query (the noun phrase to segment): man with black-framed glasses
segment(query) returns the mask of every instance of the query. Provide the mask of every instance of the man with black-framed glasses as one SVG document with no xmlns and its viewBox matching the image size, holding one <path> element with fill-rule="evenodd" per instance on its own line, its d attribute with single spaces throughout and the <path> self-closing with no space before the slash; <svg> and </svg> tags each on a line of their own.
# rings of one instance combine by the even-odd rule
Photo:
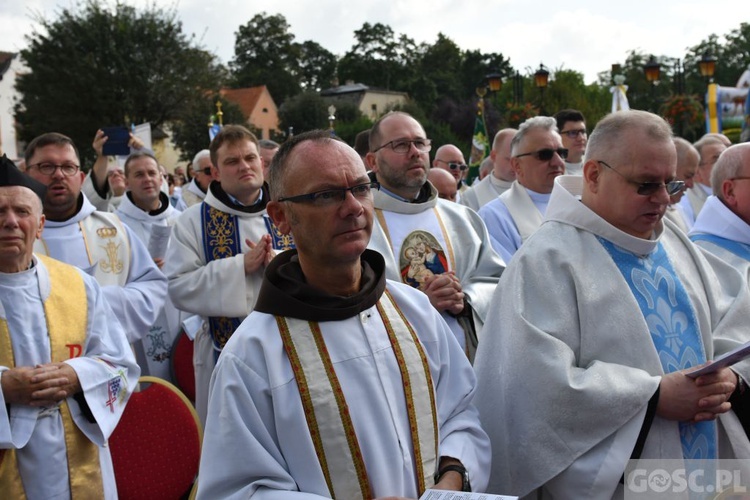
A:
<svg viewBox="0 0 750 500">
<path fill-rule="evenodd" d="M 728 400 L 736 390 L 738 397 L 750 374 L 750 360 L 690 378 L 690 370 L 747 343 L 750 290 L 738 270 L 699 250 L 676 226 L 662 218 L 671 197 L 685 185 L 676 178 L 677 157 L 670 126 L 663 118 L 640 110 L 614 112 L 598 122 L 590 138 L 582 177 L 565 175 L 557 178 L 542 226 L 517 252 L 500 281 L 490 309 L 475 362 L 479 383 L 477 402 L 485 429 L 492 439 L 493 459 L 489 491 L 525 496 L 540 488 L 540 498 L 627 498 L 638 486 L 625 468 L 636 464 L 647 476 L 666 459 L 676 460 L 669 467 L 686 468 L 685 459 L 697 460 L 689 465 L 709 477 L 716 467 L 715 458 L 750 458 L 750 444 Z"/>
<path fill-rule="evenodd" d="M 161 273 L 136 233 L 114 213 L 97 210 L 82 190 L 85 174 L 80 168 L 78 151 L 70 137 L 57 133 L 46 133 L 35 138 L 28 145 L 25 152 L 27 175 L 48 187 L 43 206 L 46 222 L 41 237 L 35 244 L 35 251 L 79 268 L 93 276 L 102 287 L 103 294 L 123 328 L 130 344 L 137 344 L 150 331 L 164 305 L 167 291 L 166 277 Z"/>
<path fill-rule="evenodd" d="M 493 247 L 505 261 L 509 262 L 513 255 L 523 243 L 541 224 L 550 196 L 555 178 L 565 173 L 564 161 L 568 152 L 563 146 L 553 118 L 541 116 L 531 118 L 522 123 L 511 142 L 511 165 L 516 175 L 516 179 L 508 190 L 492 201 L 483 206 L 478 212 L 487 227 Z"/>
<path fill-rule="evenodd" d="M 280 146 L 269 175 L 271 200 L 266 207 L 281 233 L 293 236 L 298 248 L 278 254 L 267 266 L 254 310 L 234 333 L 218 361 L 212 380 L 200 471 L 198 498 L 419 498 L 428 488 L 482 492 L 487 481 L 489 446 L 471 399 L 476 377 L 448 325 L 430 305 L 425 295 L 406 285 L 386 279 L 385 257 L 367 248 L 375 218 L 373 197 L 380 185 L 370 179 L 358 153 L 326 131 L 319 130 L 295 135 Z M 413 265 L 426 273 L 423 261 Z"/>
<path fill-rule="evenodd" d="M 402 112 L 391 112 L 380 118 L 373 126 L 370 133 L 370 151 L 366 157 L 372 180 L 379 180 L 381 188 L 375 195 L 376 224 L 370 246 L 385 256 L 389 278 L 405 282 L 426 293 L 432 304 L 444 316 L 471 360 L 477 343 L 476 332 L 482 325 L 490 298 L 504 266 L 500 258 L 492 249 L 486 229 L 478 215 L 467 207 L 439 199 L 437 191 L 427 179 L 431 142 L 421 124 L 409 114 Z M 427 272 L 414 272 L 413 263 L 421 260 Z"/>
<path fill-rule="evenodd" d="M 469 188 L 463 181 L 468 171 L 468 166 L 465 161 L 463 154 L 459 148 L 451 144 L 445 144 L 437 149 L 434 159 L 432 163 L 432 167 L 446 171 L 455 179 L 457 194 L 455 201 L 460 203 L 461 194 Z"/>
<path fill-rule="evenodd" d="M 573 109 L 563 109 L 554 115 L 564 148 L 568 149 L 568 156 L 565 160 L 565 170 L 567 175 L 582 175 L 583 162 L 588 138 L 584 115 L 580 111 Z"/>
</svg>

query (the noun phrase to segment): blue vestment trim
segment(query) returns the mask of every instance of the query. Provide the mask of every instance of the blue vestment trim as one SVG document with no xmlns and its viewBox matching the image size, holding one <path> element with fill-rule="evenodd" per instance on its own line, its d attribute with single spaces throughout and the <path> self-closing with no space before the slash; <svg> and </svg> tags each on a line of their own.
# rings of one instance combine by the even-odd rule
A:
<svg viewBox="0 0 750 500">
<path fill-rule="evenodd" d="M 651 254 L 644 256 L 638 256 L 602 238 L 596 237 L 608 252 L 628 284 L 641 310 L 660 360 L 664 372 L 669 373 L 696 366 L 706 361 L 706 357 L 697 321 L 687 293 L 679 279 L 661 242 Z M 714 459 L 717 455 L 717 432 L 716 423 L 712 421 L 696 423 L 680 422 L 679 426 L 684 459 Z"/>
<path fill-rule="evenodd" d="M 700 233 L 689 236 L 693 242 L 700 241 L 707 241 L 715 244 L 729 251 L 745 260 L 750 261 L 750 245 L 745 244 L 732 240 L 710 234 L 703 233 Z"/>
<path fill-rule="evenodd" d="M 216 260 L 231 257 L 242 253 L 241 240 L 237 216 L 215 209 L 204 202 L 201 205 L 201 219 L 203 231 L 203 246 L 206 263 Z M 215 348 L 221 350 L 242 321 L 241 318 L 209 317 L 209 328 Z"/>
</svg>

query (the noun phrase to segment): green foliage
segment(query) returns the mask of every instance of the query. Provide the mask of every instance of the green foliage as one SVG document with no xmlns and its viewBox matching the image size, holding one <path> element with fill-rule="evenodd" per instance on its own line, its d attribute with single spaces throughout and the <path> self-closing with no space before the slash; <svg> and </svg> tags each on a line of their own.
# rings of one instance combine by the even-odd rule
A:
<svg viewBox="0 0 750 500">
<path fill-rule="evenodd" d="M 182 116 L 180 121 L 174 123 L 172 127 L 172 141 L 181 150 L 180 159 L 190 161 L 198 151 L 208 148 L 210 142 L 208 131 L 209 120 L 217 113 L 216 102 L 222 102 L 222 124 L 239 124 L 247 126 L 241 110 L 236 104 L 219 97 L 215 92 L 200 99 Z"/>
<path fill-rule="evenodd" d="M 295 36 L 289 32 L 289 25 L 283 15 L 268 15 L 264 12 L 255 15 L 249 22 L 240 27 L 235 40 L 235 56 L 230 65 L 233 71 L 235 88 L 239 88 L 266 85 L 277 103 L 282 103 L 288 98 L 299 93 L 301 89 L 297 75 L 299 71 L 300 46 L 294 42 Z"/>
<path fill-rule="evenodd" d="M 84 159 L 93 159 L 92 141 L 97 129 L 103 126 L 137 124 L 149 121 L 153 127 L 160 127 L 183 116 L 202 97 L 203 90 L 217 87 L 224 74 L 212 55 L 198 47 L 192 38 L 185 35 L 173 9 L 165 10 L 152 6 L 142 11 L 120 3 L 110 4 L 90 1 L 62 10 L 54 21 L 44 18 L 36 19 L 41 28 L 28 36 L 29 46 L 20 53 L 31 71 L 18 77 L 17 89 L 23 96 L 16 109 L 16 118 L 20 125 L 20 139 L 26 141 L 42 133 L 53 131 L 64 133 L 74 140 Z"/>
<path fill-rule="evenodd" d="M 328 128 L 328 113 L 327 109 L 329 105 L 317 92 L 311 91 L 307 91 L 290 98 L 282 104 L 278 111 L 280 122 L 280 129 L 287 130 L 292 126 L 294 135 L 307 131 L 317 129 L 324 129 Z"/>
</svg>

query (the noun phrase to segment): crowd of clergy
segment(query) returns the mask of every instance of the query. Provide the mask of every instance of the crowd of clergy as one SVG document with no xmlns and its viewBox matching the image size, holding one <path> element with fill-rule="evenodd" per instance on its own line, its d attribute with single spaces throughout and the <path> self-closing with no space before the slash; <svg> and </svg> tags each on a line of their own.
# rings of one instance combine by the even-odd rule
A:
<svg viewBox="0 0 750 500">
<path fill-rule="evenodd" d="M 480 177 L 468 185 L 469 168 L 459 147 L 448 144 L 434 150 L 422 124 L 406 112 L 388 112 L 357 138 L 357 151 L 327 131 L 299 133 L 280 144 L 259 140 L 243 126 L 227 125 L 191 160 L 189 180 L 176 191 L 156 156 L 132 135 L 130 155 L 118 162 L 104 154 L 107 134 L 97 130 L 93 143 L 97 161 L 84 172 L 76 144 L 61 132 L 48 132 L 29 142 L 21 166 L 0 158 L 0 498 L 117 498 L 116 476 L 107 442 L 144 374 L 171 380 L 172 346 L 184 335 L 192 341 L 196 408 L 204 433 L 196 493 L 200 499 L 423 498 L 432 490 L 486 493 L 531 499 L 626 498 L 634 485 L 626 470 L 633 462 L 666 459 L 709 465 L 720 459 L 746 459 L 744 485 L 750 485 L 749 359 L 738 357 L 732 365 L 711 362 L 750 343 L 750 144 L 733 145 L 721 134 L 708 134 L 693 144 L 673 135 L 670 125 L 658 115 L 634 110 L 611 113 L 589 132 L 581 112 L 566 108 L 552 117 L 540 116 L 496 133 Z"/>
</svg>

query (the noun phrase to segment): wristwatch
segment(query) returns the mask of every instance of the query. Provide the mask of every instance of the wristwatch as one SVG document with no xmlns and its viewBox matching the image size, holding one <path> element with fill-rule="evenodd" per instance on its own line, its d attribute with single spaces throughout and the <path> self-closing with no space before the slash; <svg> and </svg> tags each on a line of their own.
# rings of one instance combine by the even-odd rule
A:
<svg viewBox="0 0 750 500">
<path fill-rule="evenodd" d="M 434 477 L 435 483 L 437 484 L 444 474 L 450 471 L 454 471 L 459 473 L 462 477 L 462 486 L 461 491 L 466 492 L 472 492 L 468 473 L 466 469 L 463 465 L 457 464 L 452 464 L 444 467 L 438 470 Z"/>
</svg>

